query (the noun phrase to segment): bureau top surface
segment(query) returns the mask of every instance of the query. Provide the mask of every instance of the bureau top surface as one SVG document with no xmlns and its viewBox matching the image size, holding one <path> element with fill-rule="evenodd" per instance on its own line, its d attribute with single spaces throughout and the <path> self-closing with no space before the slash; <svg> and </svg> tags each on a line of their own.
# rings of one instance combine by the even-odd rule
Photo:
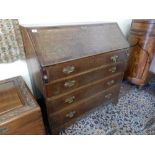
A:
<svg viewBox="0 0 155 155">
<path fill-rule="evenodd" d="M 105 23 L 104 24 L 100 24 L 78 25 L 66 26 L 44 27 L 31 27 L 27 28 L 27 30 L 31 38 L 37 55 L 42 66 L 47 66 L 55 64 L 73 60 L 81 58 L 111 51 L 130 47 L 128 43 L 124 37 L 120 29 L 116 23 Z"/>
<path fill-rule="evenodd" d="M 25 84 L 21 77 L 16 77 L 18 78 L 14 78 L 6 80 L 0 82 L 0 122 L 6 118 L 11 117 L 11 118 L 14 116 L 18 116 L 18 114 L 26 112 L 26 111 L 34 108 L 35 106 L 36 108 L 36 104 L 33 98 Z"/>
</svg>

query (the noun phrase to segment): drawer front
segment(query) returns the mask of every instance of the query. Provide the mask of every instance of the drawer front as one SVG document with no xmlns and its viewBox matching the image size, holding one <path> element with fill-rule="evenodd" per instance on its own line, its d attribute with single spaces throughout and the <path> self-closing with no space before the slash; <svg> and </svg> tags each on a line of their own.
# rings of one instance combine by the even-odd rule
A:
<svg viewBox="0 0 155 155">
<path fill-rule="evenodd" d="M 81 86 L 88 84 L 97 80 L 98 80 L 102 79 L 111 75 L 114 75 L 116 73 L 123 72 L 125 68 L 125 64 L 123 63 L 118 63 L 120 64 L 115 64 L 108 66 L 102 66 L 92 71 L 91 69 L 91 71 L 84 74 L 81 74 L 77 76 L 75 76 L 71 78 L 67 79 L 52 83 L 48 84 L 46 84 L 46 93 L 47 97 L 50 97 L 58 95 L 64 93 L 66 93 Z"/>
<path fill-rule="evenodd" d="M 52 128 L 56 128 L 61 125 L 62 125 L 67 122 L 71 121 L 79 116 L 92 109 L 102 104 L 106 101 L 115 100 L 115 102 L 117 98 L 119 93 L 120 87 L 120 85 L 116 85 L 111 88 L 105 91 L 99 93 L 91 97 L 86 99 L 79 102 L 75 105 L 71 106 L 68 108 L 63 109 L 63 110 L 50 115 L 50 121 Z"/>
<path fill-rule="evenodd" d="M 63 63 L 51 66 L 45 68 L 47 73 L 48 82 L 62 78 L 77 74 L 88 70 L 98 66 L 110 64 L 118 62 L 126 61 L 127 55 L 126 57 L 126 53 L 127 49 L 123 49 L 125 50 L 120 50 L 106 53 L 104 54 L 100 54 L 92 56 L 85 58 L 83 58 L 76 60 Z"/>
<path fill-rule="evenodd" d="M 128 58 L 128 50 L 126 49 L 125 51 L 124 49 L 122 53 L 122 51 L 110 52 L 106 54 L 102 54 L 98 55 L 95 56 L 95 65 L 94 63 L 95 67 L 102 65 L 105 65 L 115 63 L 113 64 L 121 62 L 126 62 Z"/>
<path fill-rule="evenodd" d="M 120 73 L 113 76 L 97 81 L 94 82 L 89 85 L 79 89 L 76 89 L 72 92 L 67 94 L 60 97 L 57 97 L 57 96 L 52 99 L 49 99 L 47 102 L 47 108 L 49 113 L 52 113 L 67 107 L 73 105 L 73 104 L 77 104 L 77 102 L 81 100 L 91 96 L 95 94 L 113 86 L 116 84 L 120 83 L 123 77 L 123 73 Z"/>
</svg>

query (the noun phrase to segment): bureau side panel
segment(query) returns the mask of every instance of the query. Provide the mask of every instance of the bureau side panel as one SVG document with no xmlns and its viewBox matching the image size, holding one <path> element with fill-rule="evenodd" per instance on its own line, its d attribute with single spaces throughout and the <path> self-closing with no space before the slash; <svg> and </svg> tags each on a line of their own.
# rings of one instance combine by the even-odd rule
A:
<svg viewBox="0 0 155 155">
<path fill-rule="evenodd" d="M 33 44 L 27 30 L 25 29 L 27 28 L 21 27 L 21 29 L 24 45 L 26 55 L 26 59 L 27 63 L 30 76 L 33 90 L 34 94 L 37 99 L 40 99 L 44 93 L 43 83 L 41 71 L 42 71 L 42 69 L 38 61 L 35 51 Z"/>
</svg>

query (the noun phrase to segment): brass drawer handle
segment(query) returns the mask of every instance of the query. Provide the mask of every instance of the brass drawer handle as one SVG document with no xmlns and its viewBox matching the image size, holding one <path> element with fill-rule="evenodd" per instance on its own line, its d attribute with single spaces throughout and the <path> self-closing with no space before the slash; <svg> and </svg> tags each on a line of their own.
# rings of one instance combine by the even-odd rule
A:
<svg viewBox="0 0 155 155">
<path fill-rule="evenodd" d="M 63 69 L 63 73 L 68 74 L 69 74 L 75 71 L 75 67 L 73 66 L 68 66 L 64 68 Z"/>
<path fill-rule="evenodd" d="M 9 129 L 7 128 L 0 128 L 0 134 L 6 134 L 7 133 Z"/>
<path fill-rule="evenodd" d="M 108 81 L 107 84 L 107 85 L 111 86 L 110 85 L 114 84 L 114 80 L 110 80 L 112 81 Z"/>
<path fill-rule="evenodd" d="M 74 116 L 76 113 L 76 111 L 73 111 L 69 112 L 67 115 L 66 113 L 66 117 L 70 118 L 74 117 Z"/>
<path fill-rule="evenodd" d="M 111 92 L 110 94 L 105 95 L 105 98 L 110 99 L 111 95 L 112 96 Z"/>
<path fill-rule="evenodd" d="M 111 60 L 116 63 L 119 57 L 120 56 L 115 55 L 111 57 Z"/>
<path fill-rule="evenodd" d="M 129 57 L 129 51 L 127 49 L 126 52 L 127 57 Z"/>
<path fill-rule="evenodd" d="M 117 71 L 115 70 L 118 68 L 115 67 L 113 67 L 108 70 L 113 73 Z"/>
<path fill-rule="evenodd" d="M 74 80 L 70 80 L 72 81 L 66 81 L 64 85 L 67 89 L 68 88 L 74 86 L 76 81 Z"/>
<path fill-rule="evenodd" d="M 72 97 L 69 97 L 65 99 L 65 103 L 69 103 L 69 104 L 74 102 L 75 98 L 75 96 L 70 96 Z"/>
</svg>

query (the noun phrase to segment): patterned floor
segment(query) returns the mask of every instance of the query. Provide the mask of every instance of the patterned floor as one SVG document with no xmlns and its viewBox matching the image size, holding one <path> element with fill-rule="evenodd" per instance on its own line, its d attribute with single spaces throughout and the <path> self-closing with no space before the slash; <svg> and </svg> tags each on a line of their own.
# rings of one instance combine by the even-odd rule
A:
<svg viewBox="0 0 155 155">
<path fill-rule="evenodd" d="M 94 134 L 99 135 L 124 135 L 128 135 L 155 134 L 155 85 L 148 85 L 144 87 L 141 89 L 139 89 L 135 86 L 131 85 L 126 82 L 125 81 L 122 85 L 118 104 L 116 105 L 112 105 L 111 103 L 106 106 L 102 106 L 89 113 L 78 120 L 71 126 L 64 131 L 63 131 L 59 134 L 76 135 L 90 135 Z"/>
</svg>

